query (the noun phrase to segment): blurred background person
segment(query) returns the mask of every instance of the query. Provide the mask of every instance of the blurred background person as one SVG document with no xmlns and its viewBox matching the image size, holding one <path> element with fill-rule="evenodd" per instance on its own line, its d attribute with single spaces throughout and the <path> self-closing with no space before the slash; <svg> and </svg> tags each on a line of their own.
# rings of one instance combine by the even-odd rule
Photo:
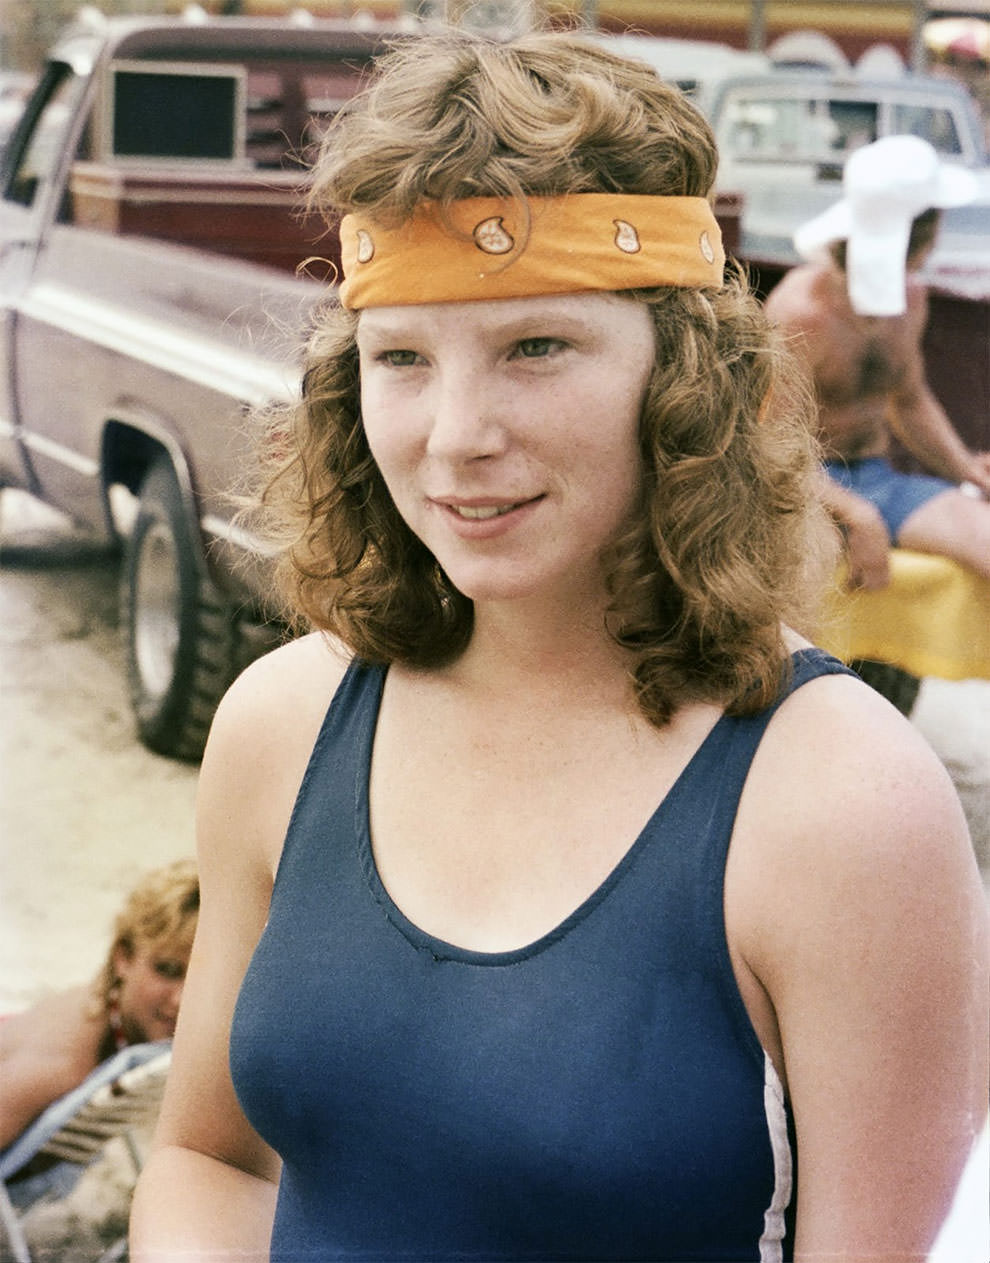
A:
<svg viewBox="0 0 990 1263">
<path fill-rule="evenodd" d="M 870 589 L 888 584 L 889 550 L 893 546 L 944 555 L 990 578 L 990 454 L 968 450 L 926 381 L 922 345 L 928 310 L 927 288 L 916 275 L 934 245 L 940 209 L 964 204 L 975 196 L 976 184 L 971 172 L 941 162 L 931 145 L 915 136 L 895 136 L 861 147 L 846 161 L 842 199 L 795 233 L 795 245 L 808 262 L 789 271 L 766 299 L 767 313 L 788 333 L 810 369 L 818 399 L 820 435 L 826 460 L 823 493 L 827 506 L 845 535 L 851 584 Z M 928 472 L 907 474 L 895 468 L 889 457 L 893 433 Z"/>
<path fill-rule="evenodd" d="M 47 995 L 25 1011 L 5 1016 L 0 1025 L 0 1148 L 6 1148 L 47 1106 L 77 1086 L 103 1061 L 130 1044 L 172 1039 L 199 910 L 199 885 L 195 860 L 185 859 L 155 870 L 143 878 L 126 899 L 117 917 L 104 965 L 93 982 Z"/>
</svg>

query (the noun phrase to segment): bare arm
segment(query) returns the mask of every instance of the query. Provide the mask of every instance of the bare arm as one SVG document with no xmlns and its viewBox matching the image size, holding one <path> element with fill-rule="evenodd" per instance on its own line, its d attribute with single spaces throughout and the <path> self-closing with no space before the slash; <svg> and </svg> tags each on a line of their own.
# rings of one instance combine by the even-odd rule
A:
<svg viewBox="0 0 990 1263">
<path fill-rule="evenodd" d="M 891 414 L 891 428 L 926 470 L 954 482 L 977 485 L 985 496 L 990 496 L 990 457 L 970 450 L 959 435 L 945 411 L 924 380 L 918 380 L 913 377 L 895 394 Z"/>
<path fill-rule="evenodd" d="M 213 1263 L 261 1263 L 269 1258 L 269 1243 L 278 1185 L 185 1147 L 161 1147 L 156 1150 L 142 1172 L 132 1205 L 130 1258 L 137 1263 L 183 1263 L 208 1259 Z"/>
<path fill-rule="evenodd" d="M 729 862 L 751 919 L 746 922 L 747 959 L 770 999 L 797 1132 L 799 1175 L 795 1258 L 803 1263 L 921 1263 L 949 1208 L 956 1182 L 987 1112 L 987 908 L 965 825 L 949 779 L 921 739 L 891 708 L 850 679 L 831 679 L 808 685 L 785 704 L 760 752 L 741 808 L 742 852 Z"/>
<path fill-rule="evenodd" d="M 843 535 L 848 563 L 849 585 L 854 588 L 877 589 L 885 587 L 889 581 L 889 556 L 891 544 L 888 531 L 877 509 L 864 497 L 839 485 L 822 469 L 818 484 L 822 501 Z M 822 364 L 831 353 L 829 336 L 821 321 L 820 303 L 812 297 L 813 288 L 809 279 L 811 269 L 799 268 L 787 274 L 766 299 L 765 308 L 769 317 L 787 336 L 789 348 L 804 366 L 812 383 L 817 381 Z"/>
<path fill-rule="evenodd" d="M 890 422 L 893 431 L 926 470 L 957 483 L 969 482 L 979 487 L 985 496 L 990 494 L 990 455 L 971 452 L 926 381 L 921 340 L 927 317 L 927 297 L 923 292 L 911 290 L 907 318 L 909 325 L 909 349 L 904 376 L 893 395 Z"/>
<path fill-rule="evenodd" d="M 837 483 L 823 469 L 819 476 L 820 496 L 833 520 L 841 529 L 845 543 L 849 587 L 876 590 L 884 587 L 890 582 L 890 554 L 891 542 L 887 528 L 879 512 L 870 501 Z"/>
<path fill-rule="evenodd" d="M 131 1223 L 131 1258 L 137 1263 L 206 1256 L 266 1259 L 279 1163 L 245 1121 L 236 1100 L 227 1067 L 228 1035 L 238 988 L 265 919 L 270 882 L 265 863 L 265 843 L 252 829 L 242 808 L 258 801 L 241 775 L 249 759 L 237 767 L 236 752 L 248 745 L 241 735 L 243 704 L 235 692 L 221 705 L 203 764 L 199 790 L 198 819 L 201 910 L 174 1043 L 173 1060 L 153 1153 L 140 1178 L 133 1203 Z"/>
<path fill-rule="evenodd" d="M 174 1043 L 173 1061 L 153 1153 L 139 1180 L 131 1217 L 131 1259 L 137 1263 L 187 1263 L 191 1257 L 254 1263 L 267 1258 L 280 1163 L 242 1115 L 228 1070 L 229 1031 L 241 982 L 267 917 L 273 878 L 292 804 L 328 697 L 319 686 L 333 687 L 318 646 L 311 640 L 292 644 L 249 669 L 226 697 L 217 715 L 202 766 L 197 815 L 200 860 L 201 910 Z"/>
<path fill-rule="evenodd" d="M 7 1017 L 0 1026 L 0 1148 L 4 1148 L 14 1141 L 39 1114 L 60 1097 L 78 1086 L 96 1066 L 98 1048 L 103 1021 L 101 1015 L 92 1013 L 89 988 L 78 987 L 46 998 L 27 1010 Z"/>
</svg>

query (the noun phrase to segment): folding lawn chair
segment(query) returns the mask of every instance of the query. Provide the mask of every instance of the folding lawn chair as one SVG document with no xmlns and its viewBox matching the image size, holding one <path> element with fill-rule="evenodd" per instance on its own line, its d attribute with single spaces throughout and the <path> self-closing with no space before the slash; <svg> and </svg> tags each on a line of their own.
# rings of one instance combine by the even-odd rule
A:
<svg viewBox="0 0 990 1263">
<path fill-rule="evenodd" d="M 32 1159 L 40 1155 L 84 1167 L 100 1157 L 108 1140 L 121 1136 L 137 1175 L 143 1160 L 134 1136 L 135 1129 L 151 1124 L 159 1109 L 171 1056 L 170 1041 L 130 1045 L 99 1065 L 80 1086 L 53 1102 L 0 1156 L 0 1220 L 14 1263 L 34 1263 L 20 1219 L 26 1208 L 16 1208 L 7 1187 Z M 127 1244 L 122 1241 L 111 1246 L 102 1257 L 104 1263 L 123 1257 Z"/>
</svg>

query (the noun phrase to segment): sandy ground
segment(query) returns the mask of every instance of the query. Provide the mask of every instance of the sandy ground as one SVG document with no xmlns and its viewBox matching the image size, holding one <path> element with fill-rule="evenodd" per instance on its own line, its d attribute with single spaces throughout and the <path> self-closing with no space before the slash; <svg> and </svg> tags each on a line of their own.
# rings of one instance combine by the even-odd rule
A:
<svg viewBox="0 0 990 1263">
<path fill-rule="evenodd" d="M 98 970 L 118 904 L 143 871 L 192 853 L 196 769 L 150 754 L 135 739 L 127 700 L 117 631 L 116 565 L 58 517 L 17 492 L 5 491 L 0 498 L 0 939 L 0 1014 L 20 1008 L 48 989 L 86 980 Z"/>
<path fill-rule="evenodd" d="M 120 901 L 143 871 L 192 853 L 196 769 L 152 755 L 135 740 L 125 689 L 117 628 L 117 565 L 59 517 L 28 498 L 9 491 L 0 496 L 0 994 L 0 1014 L 20 1009 L 47 991 L 90 979 L 99 970 Z M 27 1212 L 23 1224 L 37 1263 L 91 1263 L 125 1232 L 135 1171 L 122 1139 L 110 1143 L 105 1158 L 87 1170 L 69 1195 L 57 1201 L 40 1200 Z M 0 1241 L 0 1263 L 11 1257 Z M 148 1135 L 134 1138 L 146 1147 Z"/>
<path fill-rule="evenodd" d="M 17 492 L 0 496 L 0 959 L 0 1014 L 22 1008 L 46 991 L 89 979 L 98 970 L 118 905 L 141 871 L 192 853 L 196 769 L 150 754 L 135 740 L 125 688 L 116 614 L 116 565 L 58 516 Z M 987 886 L 990 892 L 990 681 L 924 681 L 912 718 L 948 766 L 963 802 Z M 124 1230 L 132 1179 L 120 1151 L 88 1172 L 67 1200 L 32 1210 L 28 1221 L 38 1257 L 54 1263 L 85 1263 L 98 1257 L 101 1246 Z"/>
</svg>

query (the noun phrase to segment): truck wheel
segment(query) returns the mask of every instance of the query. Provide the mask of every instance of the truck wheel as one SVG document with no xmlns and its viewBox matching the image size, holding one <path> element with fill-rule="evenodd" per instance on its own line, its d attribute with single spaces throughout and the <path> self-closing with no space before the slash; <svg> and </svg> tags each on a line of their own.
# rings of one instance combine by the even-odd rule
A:
<svg viewBox="0 0 990 1263">
<path fill-rule="evenodd" d="M 215 708 L 235 674 L 233 621 L 229 609 L 204 568 L 197 529 L 189 519 L 172 462 L 163 455 L 152 464 L 140 489 L 137 516 L 125 550 L 122 590 L 122 610 L 130 696 L 140 738 L 148 748 L 163 755 L 193 761 L 201 756 Z"/>
</svg>

